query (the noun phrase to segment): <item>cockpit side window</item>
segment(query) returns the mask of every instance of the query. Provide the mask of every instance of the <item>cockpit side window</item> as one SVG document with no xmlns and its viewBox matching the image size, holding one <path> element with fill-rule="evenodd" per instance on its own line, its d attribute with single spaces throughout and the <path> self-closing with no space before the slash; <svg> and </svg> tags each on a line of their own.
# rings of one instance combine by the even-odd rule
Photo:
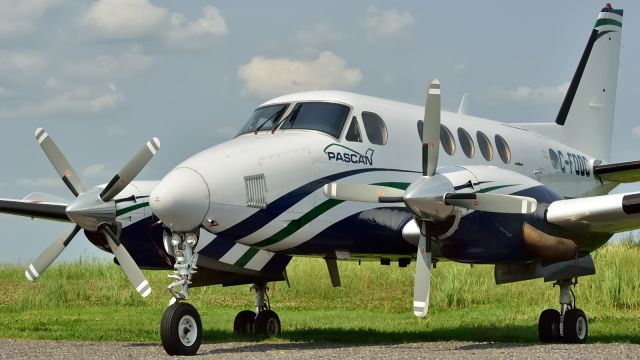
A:
<svg viewBox="0 0 640 360">
<path fill-rule="evenodd" d="M 372 112 L 362 112 L 362 118 L 364 125 L 366 134 L 369 140 L 372 144 L 381 145 L 385 145 L 387 142 L 388 133 L 387 132 L 387 128 L 384 122 L 380 116 Z"/>
<path fill-rule="evenodd" d="M 357 118 L 354 116 L 351 121 L 350 125 L 346 134 L 345 138 L 347 141 L 356 142 L 362 142 L 362 138 L 360 128 L 358 124 Z"/>
<path fill-rule="evenodd" d="M 311 102 L 307 103 L 298 103 L 284 120 L 280 129 L 305 129 L 321 131 L 337 138 L 339 137 L 350 111 L 349 107 L 341 104 L 320 102 Z"/>
<path fill-rule="evenodd" d="M 276 125 L 286 110 L 289 104 L 280 104 L 276 105 L 272 105 L 259 108 L 255 110 L 253 114 L 238 134 L 270 130 Z"/>
</svg>

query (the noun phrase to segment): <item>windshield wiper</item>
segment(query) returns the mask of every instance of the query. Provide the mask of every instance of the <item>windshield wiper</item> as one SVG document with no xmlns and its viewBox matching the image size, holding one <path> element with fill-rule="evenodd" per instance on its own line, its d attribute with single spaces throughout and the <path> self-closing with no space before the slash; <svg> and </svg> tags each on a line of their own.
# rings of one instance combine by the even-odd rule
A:
<svg viewBox="0 0 640 360">
<path fill-rule="evenodd" d="M 257 127 L 254 133 L 255 134 L 259 133 L 258 132 L 266 123 L 279 116 L 282 114 L 283 109 L 286 109 L 286 107 L 283 107 L 283 108 L 273 114 L 266 119 Z"/>
<path fill-rule="evenodd" d="M 284 121 L 288 121 L 289 125 L 289 128 L 293 128 L 292 127 L 297 118 L 299 111 L 301 107 L 299 104 L 289 115 L 286 120 L 282 120 Z"/>
</svg>

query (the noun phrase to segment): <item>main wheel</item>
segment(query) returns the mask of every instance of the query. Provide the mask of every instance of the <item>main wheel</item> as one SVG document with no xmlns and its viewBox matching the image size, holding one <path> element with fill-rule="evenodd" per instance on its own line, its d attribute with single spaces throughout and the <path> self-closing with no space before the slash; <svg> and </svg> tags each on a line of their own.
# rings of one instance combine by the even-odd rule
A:
<svg viewBox="0 0 640 360">
<path fill-rule="evenodd" d="M 565 342 L 572 343 L 584 343 L 588 336 L 588 325 L 587 318 L 585 314 L 582 310 L 578 309 L 570 309 L 565 313 L 563 326 L 564 338 Z"/>
<path fill-rule="evenodd" d="M 278 336 L 281 332 L 281 325 L 280 320 L 278 316 L 274 311 L 269 310 L 265 310 L 258 313 L 255 322 L 255 331 L 256 335 L 271 337 Z"/>
<path fill-rule="evenodd" d="M 191 304 L 181 302 L 177 302 L 167 308 L 162 317 L 160 331 L 162 344 L 168 355 L 192 355 L 196 354 L 201 344 L 202 336 L 202 328 L 201 319 L 197 311 Z"/>
<path fill-rule="evenodd" d="M 558 341 L 560 340 L 560 314 L 557 310 L 553 309 L 545 309 L 540 315 L 538 325 L 538 330 L 539 340 L 543 343 L 548 343 Z"/>
<path fill-rule="evenodd" d="M 244 310 L 239 312 L 236 316 L 234 320 L 233 330 L 235 335 L 241 337 L 246 337 L 250 336 L 254 334 L 254 329 L 256 320 L 256 316 L 255 312 L 248 310 Z"/>
</svg>

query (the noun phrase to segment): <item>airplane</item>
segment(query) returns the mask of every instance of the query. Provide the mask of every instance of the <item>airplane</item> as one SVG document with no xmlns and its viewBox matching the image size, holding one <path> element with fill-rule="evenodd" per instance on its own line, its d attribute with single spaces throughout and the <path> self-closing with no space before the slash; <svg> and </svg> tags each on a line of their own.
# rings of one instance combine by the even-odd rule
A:
<svg viewBox="0 0 640 360">
<path fill-rule="evenodd" d="M 468 115 L 465 99 L 457 112 L 442 111 L 440 81 L 430 81 L 424 107 L 341 91 L 310 91 L 281 96 L 259 105 L 235 138 L 199 152 L 178 165 L 159 181 L 133 180 L 160 149 L 160 140 L 152 137 L 108 183 L 87 189 L 46 130 L 37 128 L 35 138 L 75 198 L 70 201 L 37 192 L 22 199 L 0 199 L 0 212 L 72 223 L 71 228 L 54 241 L 28 267 L 24 275 L 31 281 L 38 279 L 81 229 L 95 246 L 112 254 L 138 293 L 145 298 L 152 290 L 140 268 L 172 271 L 171 300 L 161 320 L 161 342 L 169 355 L 194 355 L 200 347 L 203 332 L 199 312 L 187 302 L 191 286 L 254 284 L 256 309 L 238 312 L 233 325 L 236 335 L 277 336 L 281 330 L 280 319 L 267 300 L 268 282 L 287 281 L 286 267 L 293 256 L 323 257 L 333 286 L 341 286 L 337 261 L 375 260 L 386 266 L 394 261 L 403 267 L 416 260 L 413 308 L 415 316 L 424 317 L 428 312 L 431 269 L 440 261 L 493 265 L 497 285 L 539 278 L 559 286 L 560 309 L 546 309 L 539 315 L 538 332 L 540 342 L 582 343 L 588 339 L 588 322 L 584 311 L 578 308 L 571 289 L 580 277 L 596 273 L 591 254 L 617 233 L 640 227 L 640 193 L 607 194 L 619 184 L 640 181 L 640 162 L 609 163 L 619 59 L 623 11 L 608 4 L 600 11 L 554 123 L 503 123 Z"/>
</svg>

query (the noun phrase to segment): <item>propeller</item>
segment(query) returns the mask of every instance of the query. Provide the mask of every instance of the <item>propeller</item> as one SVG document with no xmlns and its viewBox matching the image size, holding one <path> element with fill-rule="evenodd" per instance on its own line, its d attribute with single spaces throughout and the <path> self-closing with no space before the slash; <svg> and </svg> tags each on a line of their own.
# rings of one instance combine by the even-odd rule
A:
<svg viewBox="0 0 640 360">
<path fill-rule="evenodd" d="M 81 229 L 93 232 L 100 231 L 105 237 L 114 255 L 131 283 L 142 297 L 147 297 L 151 292 L 151 288 L 146 278 L 129 253 L 122 244 L 113 228 L 119 229 L 121 225 L 116 221 L 116 207 L 114 199 L 137 176 L 153 157 L 161 146 L 158 138 L 153 138 L 144 145 L 123 168 L 119 170 L 104 189 L 97 187 L 86 191 L 79 178 L 64 155 L 44 129 L 38 128 L 35 133 L 36 139 L 65 184 L 76 197 L 66 208 L 67 217 L 76 224 L 72 229 L 66 232 L 49 245 L 28 267 L 24 274 L 28 280 L 35 281 L 56 259 Z"/>
<path fill-rule="evenodd" d="M 331 183 L 324 186 L 324 192 L 327 197 L 342 200 L 379 203 L 404 202 L 416 218 L 421 230 L 416 257 L 413 310 L 416 316 L 423 317 L 427 314 L 429 302 L 430 282 L 432 263 L 430 225 L 443 220 L 452 214 L 454 207 L 490 212 L 527 214 L 535 211 L 538 202 L 532 198 L 511 195 L 480 193 L 454 193 L 454 187 L 446 176 L 437 173 L 440 140 L 441 106 L 440 102 L 441 94 L 440 82 L 436 79 L 430 83 L 426 95 L 421 154 L 422 176 L 411 184 L 406 191 L 379 185 L 351 184 Z"/>
</svg>

